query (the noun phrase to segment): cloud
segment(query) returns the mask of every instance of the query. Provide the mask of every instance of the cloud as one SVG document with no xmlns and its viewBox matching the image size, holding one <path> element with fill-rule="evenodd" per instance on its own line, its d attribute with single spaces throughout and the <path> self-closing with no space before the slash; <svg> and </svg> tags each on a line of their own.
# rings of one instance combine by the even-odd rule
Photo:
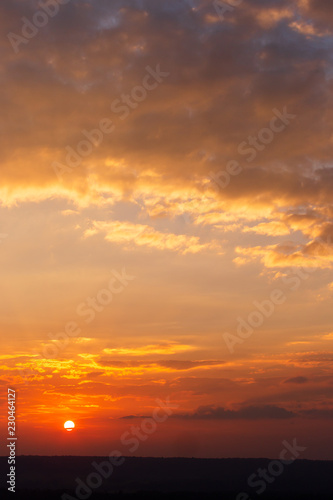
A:
<svg viewBox="0 0 333 500">
<path fill-rule="evenodd" d="M 103 187 L 123 193 L 134 192 L 148 172 L 155 173 L 149 180 L 149 190 L 152 194 L 166 182 L 174 186 L 195 185 L 201 193 L 200 181 L 208 177 L 209 171 L 223 167 L 227 160 L 235 157 L 243 163 L 244 180 L 252 176 L 252 185 L 234 179 L 237 190 L 230 186 L 223 195 L 235 199 L 250 198 L 289 203 L 293 200 L 321 200 L 315 195 L 328 193 L 317 169 L 318 183 L 308 177 L 309 170 L 315 176 L 309 158 L 324 163 L 329 157 L 329 138 L 323 131 L 323 117 L 330 117 L 330 96 L 323 61 L 330 61 L 330 45 L 307 39 L 307 34 L 295 29 L 295 21 L 303 14 L 302 23 L 306 23 L 310 14 L 323 21 L 329 8 L 322 3 L 319 9 L 315 3 L 301 4 L 299 12 L 286 3 L 270 4 L 247 2 L 230 14 L 226 24 L 206 21 L 215 14 L 212 2 L 201 2 L 200 8 L 193 9 L 185 2 L 172 2 L 169 7 L 146 0 L 139 3 L 129 1 L 108 3 L 98 0 L 83 7 L 81 2 L 73 0 L 32 39 L 15 58 L 7 38 L 2 38 L 4 88 L 9 99 L 3 99 L 3 111 L 7 117 L 2 155 L 3 177 L 10 189 L 6 200 L 33 198 L 34 188 L 39 188 L 41 196 L 52 197 L 52 188 L 59 185 L 50 166 L 53 161 L 64 161 L 66 145 L 75 148 L 83 138 L 82 130 L 94 130 L 103 117 L 114 119 L 116 129 L 73 173 L 62 180 L 66 188 L 73 187 L 77 194 L 95 197 L 91 174 L 98 179 L 99 197 Z M 240 143 L 264 127 L 272 114 L 272 109 L 287 106 L 302 119 L 262 151 L 256 164 L 250 165 L 237 152 Z M 142 82 L 146 66 L 159 64 L 170 73 L 170 78 L 136 107 L 126 120 L 109 110 L 112 102 Z M 20 32 L 23 14 L 30 19 L 35 12 L 33 1 L 15 2 L 5 0 L 0 4 L 3 32 Z M 124 165 L 123 169 L 110 169 L 109 161 Z"/>
<path fill-rule="evenodd" d="M 304 384 L 310 381 L 309 380 L 309 379 L 305 377 L 301 376 L 296 377 L 290 378 L 284 381 L 284 383 L 289 384 Z"/>
<path fill-rule="evenodd" d="M 328 34 L 332 33 L 332 28 L 333 12 L 332 5 L 324 0 L 298 0 L 301 11 L 308 18 L 309 22 L 312 22 L 316 27 L 320 35 L 320 31 L 324 34 Z"/>
<path fill-rule="evenodd" d="M 323 408 L 325 409 L 315 409 L 303 410 L 301 413 L 304 417 L 308 418 L 321 419 L 332 419 L 333 417 L 333 409 L 327 409 Z"/>
<path fill-rule="evenodd" d="M 200 370 L 208 370 L 212 368 L 222 368 L 226 362 L 218 360 L 141 360 L 125 360 L 109 359 L 102 356 L 99 360 L 99 368 L 104 368 L 104 374 L 111 373 L 125 373 L 129 376 L 134 376 L 138 374 L 153 372 L 170 373 L 181 371 Z"/>
<path fill-rule="evenodd" d="M 100 233 L 104 233 L 106 240 L 112 243 L 130 244 L 141 247 L 143 246 L 154 248 L 160 250 L 166 250 L 177 251 L 183 254 L 190 253 L 196 253 L 207 249 L 216 248 L 217 244 L 212 242 L 207 244 L 200 244 L 199 237 L 190 237 L 186 235 L 178 235 L 170 233 L 162 233 L 149 226 L 140 224 L 135 224 L 128 222 L 113 221 L 115 222 L 93 221 L 92 228 L 85 231 L 85 238 Z"/>
<path fill-rule="evenodd" d="M 258 234 L 276 236 L 282 236 L 289 235 L 290 231 L 286 225 L 282 222 L 273 221 L 271 222 L 265 223 L 261 223 L 253 227 L 246 227 L 244 228 L 244 232 L 254 232 Z"/>
<path fill-rule="evenodd" d="M 127 420 L 137 419 L 142 419 L 151 418 L 151 416 L 143 415 L 127 415 L 120 418 L 123 419 Z"/>
<path fill-rule="evenodd" d="M 192 351 L 196 349 L 195 347 L 187 344 L 182 344 L 174 342 L 167 342 L 151 345 L 121 348 L 105 348 L 102 352 L 109 355 L 132 356 L 143 356 L 159 354 L 164 354 L 166 355 L 179 353 L 184 352 Z"/>
<path fill-rule="evenodd" d="M 222 407 L 206 406 L 201 406 L 193 413 L 177 415 L 177 418 L 200 420 L 248 420 L 271 419 L 286 419 L 294 417 L 294 413 L 283 408 L 272 405 L 266 405 L 262 406 L 249 406 L 236 410 L 230 410 Z"/>
<path fill-rule="evenodd" d="M 175 414 L 170 417 L 172 418 L 190 420 L 273 420 L 283 420 L 296 417 L 316 419 L 333 419 L 333 409 L 314 409 L 302 410 L 297 413 L 292 412 L 279 407 L 267 405 L 267 406 L 260 407 L 250 406 L 238 411 L 225 410 L 224 408 L 218 407 L 203 406 L 198 408 L 194 413 L 188 414 Z M 129 420 L 149 418 L 147 415 L 137 415 L 131 414 L 119 418 Z"/>
<path fill-rule="evenodd" d="M 6 207 L 49 200 L 62 200 L 62 214 L 77 227 L 76 210 L 97 206 L 102 213 L 92 218 L 89 230 L 84 223 L 77 225 L 86 236 L 101 233 L 107 241 L 132 250 L 137 248 L 193 254 L 208 251 L 223 254 L 219 240 L 221 233 L 243 231 L 255 237 L 294 237 L 293 232 L 300 231 L 309 239 L 300 251 L 287 257 L 271 246 L 263 247 L 261 261 L 265 266 L 310 265 L 316 247 L 314 234 L 325 224 L 332 224 L 331 195 L 333 184 L 331 164 L 331 134 L 327 125 L 332 122 L 331 65 L 332 42 L 328 28 L 332 9 L 326 1 L 300 0 L 291 6 L 288 2 L 244 2 L 221 22 L 211 1 L 202 1 L 193 8 L 188 2 L 157 3 L 150 0 L 140 2 L 99 0 L 85 4 L 72 0 L 15 55 L 6 36 L 1 38 L 3 89 L 1 102 L 4 118 L 1 128 L 3 143 L 0 149 L 3 185 L 0 189 L 1 204 Z M 115 128 L 69 173 L 58 179 L 51 166 L 55 162 L 65 163 L 69 148 L 75 152 L 88 132 L 95 131 L 104 118 L 112 120 Z M 252 148 L 256 157 L 250 162 L 240 145 L 252 141 L 271 121 L 274 109 L 284 110 L 297 116 L 271 143 Z M 23 16 L 32 19 L 36 3 L 5 0 L 0 5 L 3 32 L 21 32 Z M 120 109 L 120 101 L 142 82 L 148 67 L 158 67 L 170 76 L 140 102 L 131 101 Z M 242 172 L 223 190 L 212 181 L 211 173 L 218 175 L 231 159 L 241 164 Z M 120 207 L 125 200 L 141 210 L 130 217 L 105 223 L 105 210 Z M 151 220 L 163 219 L 174 221 L 183 215 L 187 220 L 187 232 L 170 225 L 162 229 L 152 225 Z M 331 267 L 332 250 L 321 257 L 320 267 Z M 255 243 L 247 256 L 239 257 L 237 263 L 249 261 L 258 248 Z M 196 235 L 197 226 L 206 226 L 205 239 Z M 126 119 L 121 119 L 126 108 Z"/>
<path fill-rule="evenodd" d="M 189 370 L 199 368 L 204 368 L 219 367 L 224 366 L 225 362 L 217 360 L 189 360 L 191 361 L 185 360 L 161 360 L 156 362 L 162 367 L 170 368 L 174 370 Z"/>
<path fill-rule="evenodd" d="M 241 257 L 236 257 L 233 261 L 237 264 L 242 265 L 258 259 L 268 268 L 274 268 L 297 267 L 325 269 L 332 267 L 333 259 L 333 247 L 331 238 L 328 242 L 321 240 L 313 240 L 306 244 L 298 244 L 291 241 L 286 243 L 272 245 L 249 247 L 236 247 L 235 251 Z"/>
</svg>

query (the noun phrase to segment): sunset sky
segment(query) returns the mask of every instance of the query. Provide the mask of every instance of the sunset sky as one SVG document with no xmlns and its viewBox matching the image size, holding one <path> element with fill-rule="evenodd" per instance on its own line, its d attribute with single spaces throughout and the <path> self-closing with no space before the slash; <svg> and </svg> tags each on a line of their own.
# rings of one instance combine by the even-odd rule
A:
<svg viewBox="0 0 333 500">
<path fill-rule="evenodd" d="M 222 2 L 207 0 L 70 0 L 58 6 L 50 16 L 33 0 L 2 0 L 0 7 L 0 112 L 0 255 L 1 277 L 0 326 L 1 343 L 0 364 L 1 402 L 6 410 L 7 387 L 17 389 L 18 454 L 73 455 L 107 454 L 114 449 L 131 455 L 121 436 L 153 414 L 161 399 L 177 407 L 132 454 L 142 456 L 253 457 L 278 455 L 286 438 L 307 448 L 301 458 L 333 459 L 333 337 L 332 314 L 333 282 L 333 236 L 332 171 L 333 3 L 326 0 L 244 0 L 222 13 Z M 77 429 L 68 434 L 62 429 L 65 420 L 74 420 Z M 257 309 L 265 302 L 266 316 Z M 0 416 L 5 426 L 5 409 Z M 34 29 L 33 20 L 43 26 Z"/>
</svg>

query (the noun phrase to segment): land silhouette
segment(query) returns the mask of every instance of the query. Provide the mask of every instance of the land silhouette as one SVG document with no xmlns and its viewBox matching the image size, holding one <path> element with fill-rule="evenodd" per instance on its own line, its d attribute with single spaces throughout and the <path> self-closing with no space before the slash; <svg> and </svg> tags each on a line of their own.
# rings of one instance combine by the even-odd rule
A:
<svg viewBox="0 0 333 500">
<path fill-rule="evenodd" d="M 29 499 L 29 498 L 50 500 L 57 499 L 119 499 L 178 499 L 261 500 L 331 500 L 333 492 L 333 461 L 296 460 L 285 467 L 279 475 L 273 476 L 268 471 L 272 459 L 222 459 L 126 457 L 123 463 L 113 469 L 109 477 L 101 478 L 99 487 L 89 487 L 88 484 L 97 480 L 98 476 L 87 478 L 97 470 L 92 464 L 106 463 L 107 457 L 58 456 L 54 457 L 28 456 L 19 456 L 16 465 L 16 490 L 14 499 Z M 10 498 L 7 490 L 5 474 L 1 475 L 1 498 Z M 7 468 L 7 457 L 0 457 L 0 469 L 4 472 Z M 263 469 L 268 473 L 263 475 L 268 480 L 262 479 Z M 103 475 L 107 476 L 106 468 Z"/>
</svg>

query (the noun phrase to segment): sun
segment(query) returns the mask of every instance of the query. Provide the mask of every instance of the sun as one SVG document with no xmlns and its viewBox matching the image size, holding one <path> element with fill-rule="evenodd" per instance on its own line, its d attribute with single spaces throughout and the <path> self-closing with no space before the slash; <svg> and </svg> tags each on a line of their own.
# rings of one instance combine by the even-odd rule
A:
<svg viewBox="0 0 333 500">
<path fill-rule="evenodd" d="M 75 425 L 73 421 L 69 420 L 64 423 L 64 429 L 70 432 L 71 431 L 75 428 Z"/>
</svg>

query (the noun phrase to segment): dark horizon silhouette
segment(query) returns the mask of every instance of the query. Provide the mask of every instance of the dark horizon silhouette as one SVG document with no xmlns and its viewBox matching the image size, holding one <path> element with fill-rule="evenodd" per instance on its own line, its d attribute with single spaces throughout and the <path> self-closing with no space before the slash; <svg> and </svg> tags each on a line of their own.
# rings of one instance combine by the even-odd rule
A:
<svg viewBox="0 0 333 500">
<path fill-rule="evenodd" d="M 284 466 L 282 472 L 274 477 L 271 473 L 277 474 L 276 460 L 268 459 L 226 459 L 115 457 L 119 464 L 110 468 L 106 464 L 110 463 L 108 457 L 47 456 L 18 456 L 17 461 L 16 498 L 61 498 L 65 500 L 84 498 L 120 498 L 125 495 L 130 498 L 177 498 L 181 495 L 185 498 L 212 498 L 246 500 L 258 498 L 277 500 L 282 499 L 331 499 L 333 492 L 333 461 L 296 460 Z M 0 470 L 6 470 L 6 457 L 0 457 Z M 5 479 L 3 475 L 0 485 L 1 491 L 5 489 Z M 100 477 L 100 487 L 95 487 L 98 473 Z M 266 476 L 261 472 L 261 480 L 259 471 L 266 471 Z M 269 478 L 266 482 L 262 477 Z M 94 477 L 89 477 L 94 472 Z"/>
</svg>

